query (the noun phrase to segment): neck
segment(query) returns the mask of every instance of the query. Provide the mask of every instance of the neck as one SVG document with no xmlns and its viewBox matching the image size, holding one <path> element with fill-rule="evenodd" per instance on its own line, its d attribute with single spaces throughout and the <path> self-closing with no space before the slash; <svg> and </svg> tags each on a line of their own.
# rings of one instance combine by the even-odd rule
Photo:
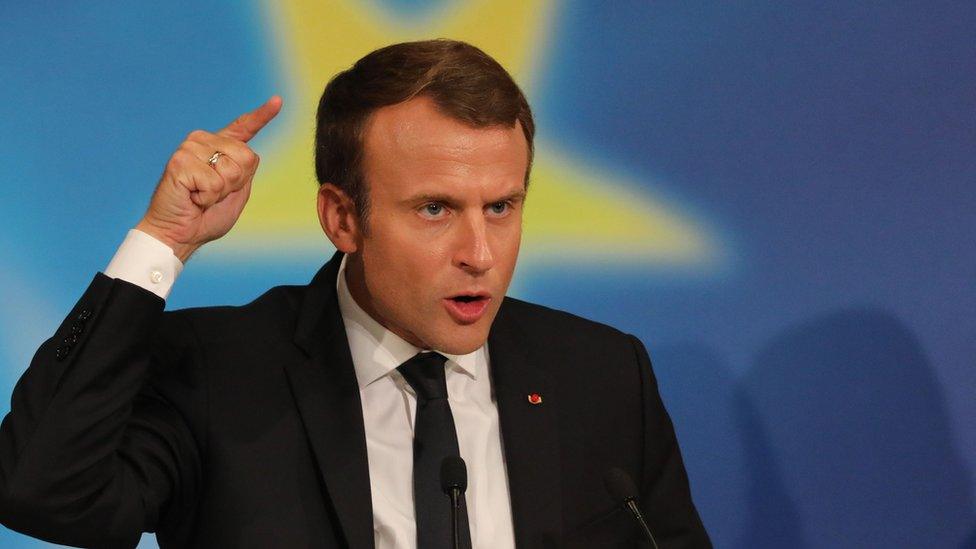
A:
<svg viewBox="0 0 976 549">
<path fill-rule="evenodd" d="M 360 254 L 347 254 L 346 264 L 344 274 L 346 285 L 352 298 L 360 308 L 379 324 L 412 345 L 420 349 L 431 349 L 431 347 L 417 338 L 414 334 L 397 328 L 390 322 L 376 309 L 374 302 L 366 284 L 362 259 Z"/>
</svg>

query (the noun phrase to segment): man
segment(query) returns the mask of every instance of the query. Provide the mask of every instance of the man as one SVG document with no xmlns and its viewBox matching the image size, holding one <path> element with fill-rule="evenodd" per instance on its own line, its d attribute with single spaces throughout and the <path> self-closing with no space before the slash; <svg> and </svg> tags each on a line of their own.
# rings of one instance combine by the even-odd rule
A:
<svg viewBox="0 0 976 549">
<path fill-rule="evenodd" d="M 478 49 L 464 43 L 440 40 L 399 44 L 373 52 L 330 81 L 319 105 L 316 146 L 319 219 L 338 251 L 308 286 L 276 287 L 248 305 L 163 312 L 164 300 L 182 265 L 198 247 L 229 232 L 246 203 L 259 158 L 245 145 L 282 107 L 277 97 L 218 132 L 193 131 L 170 159 L 146 213 L 103 274 L 99 273 L 55 335 L 42 345 L 17 387 L 0 433 L 1 521 L 9 527 L 53 542 L 86 546 L 134 546 L 143 531 L 155 531 L 162 547 L 450 547 L 453 533 L 450 500 L 441 492 L 439 470 L 444 458 L 457 454 L 467 462 L 469 487 L 459 508 L 457 533 L 461 547 L 633 547 L 640 538 L 636 524 L 602 486 L 605 472 L 618 466 L 636 480 L 643 512 L 660 547 L 708 547 L 708 540 L 694 507 L 672 426 L 659 398 L 645 349 L 636 338 L 574 316 L 504 297 L 516 265 L 535 126 L 524 96 L 502 67 Z"/>
</svg>

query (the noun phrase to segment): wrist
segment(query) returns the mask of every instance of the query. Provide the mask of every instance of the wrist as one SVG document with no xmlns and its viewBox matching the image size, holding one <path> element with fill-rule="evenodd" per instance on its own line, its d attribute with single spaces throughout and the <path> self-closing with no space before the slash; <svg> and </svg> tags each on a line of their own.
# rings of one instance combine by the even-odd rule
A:
<svg viewBox="0 0 976 549">
<path fill-rule="evenodd" d="M 189 258 L 200 246 L 199 244 L 191 244 L 179 241 L 167 235 L 165 231 L 144 218 L 137 224 L 134 228 L 145 233 L 171 249 L 173 253 L 181 262 L 185 264 Z"/>
</svg>

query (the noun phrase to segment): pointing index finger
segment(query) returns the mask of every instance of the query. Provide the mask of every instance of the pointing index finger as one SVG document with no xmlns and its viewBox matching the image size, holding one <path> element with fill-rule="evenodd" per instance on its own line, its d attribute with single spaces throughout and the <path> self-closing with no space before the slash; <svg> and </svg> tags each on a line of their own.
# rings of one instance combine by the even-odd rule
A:
<svg viewBox="0 0 976 549">
<path fill-rule="evenodd" d="M 277 115 L 281 108 L 283 102 L 281 96 L 275 95 L 256 109 L 250 112 L 243 114 L 224 128 L 217 132 L 217 134 L 235 139 L 241 141 L 246 142 L 253 138 L 267 123 Z"/>
</svg>

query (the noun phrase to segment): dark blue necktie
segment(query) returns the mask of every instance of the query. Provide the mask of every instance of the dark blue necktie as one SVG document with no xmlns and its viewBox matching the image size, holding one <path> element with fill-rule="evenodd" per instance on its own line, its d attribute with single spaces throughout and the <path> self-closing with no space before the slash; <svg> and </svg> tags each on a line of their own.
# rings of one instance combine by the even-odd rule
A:
<svg viewBox="0 0 976 549">
<path fill-rule="evenodd" d="M 413 472 L 414 496 L 418 549 L 451 549 L 453 545 L 450 497 L 442 491 L 440 479 L 441 464 L 446 457 L 459 455 L 458 441 L 454 422 L 448 400 L 445 369 L 446 357 L 434 352 L 424 352 L 416 355 L 398 367 L 399 371 L 414 390 L 417 397 L 413 450 L 414 459 Z M 471 544 L 466 509 L 462 496 L 459 519 L 459 538 L 461 548 L 470 549 Z"/>
</svg>

